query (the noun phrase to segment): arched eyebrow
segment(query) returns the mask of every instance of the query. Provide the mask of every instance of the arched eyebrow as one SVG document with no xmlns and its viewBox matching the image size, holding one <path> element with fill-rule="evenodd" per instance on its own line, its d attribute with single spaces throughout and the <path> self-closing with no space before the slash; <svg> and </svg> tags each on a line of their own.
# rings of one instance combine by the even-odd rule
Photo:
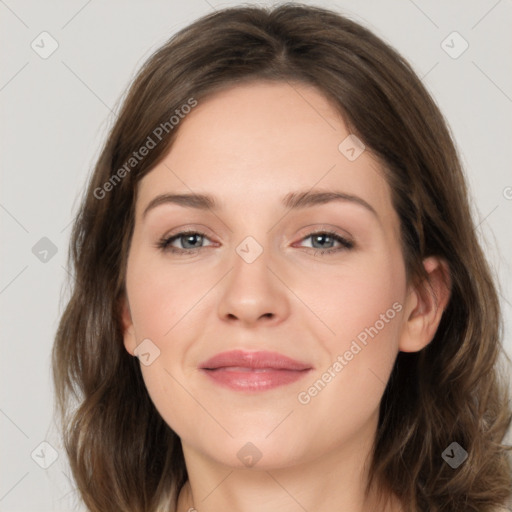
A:
<svg viewBox="0 0 512 512">
<path fill-rule="evenodd" d="M 354 203 L 365 208 L 378 218 L 376 210 L 366 201 L 360 197 L 355 195 L 337 191 L 299 191 L 289 193 L 282 198 L 281 203 L 285 208 L 292 210 L 302 209 L 338 201 Z M 144 219 L 149 211 L 163 204 L 175 204 L 187 208 L 192 208 L 202 210 L 207 210 L 218 211 L 222 209 L 219 203 L 212 195 L 196 193 L 185 193 L 175 194 L 167 193 L 159 195 L 152 199 L 143 211 L 142 218 Z"/>
</svg>

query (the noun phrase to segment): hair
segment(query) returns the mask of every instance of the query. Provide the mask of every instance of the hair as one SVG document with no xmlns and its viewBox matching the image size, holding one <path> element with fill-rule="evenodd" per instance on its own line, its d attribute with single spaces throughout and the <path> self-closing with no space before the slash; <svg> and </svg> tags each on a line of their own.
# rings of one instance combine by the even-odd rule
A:
<svg viewBox="0 0 512 512">
<path fill-rule="evenodd" d="M 502 345 L 502 318 L 494 279 L 475 234 L 466 185 L 457 151 L 443 116 L 412 68 L 394 49 L 363 26 L 330 10 L 293 3 L 271 8 L 244 6 L 217 11 L 201 18 L 174 35 L 143 64 L 125 96 L 102 149 L 75 218 L 68 256 L 72 279 L 71 296 L 60 319 L 52 355 L 53 375 L 66 453 L 82 499 L 90 511 L 157 511 L 176 507 L 178 493 L 188 479 L 180 439 L 160 417 L 145 387 L 138 360 L 124 349 L 121 304 L 126 295 L 125 282 L 126 265 L 133 229 L 138 182 L 168 154 L 180 125 L 169 128 L 169 119 L 193 100 L 200 102 L 217 91 L 261 80 L 314 86 L 338 109 L 351 133 L 355 133 L 382 165 L 400 221 L 401 245 L 409 283 L 423 284 L 427 277 L 421 261 L 430 255 L 445 259 L 451 277 L 451 296 L 433 340 L 421 352 L 399 353 L 380 404 L 378 427 L 372 454 L 367 490 L 373 482 L 395 493 L 407 511 L 491 512 L 511 496 L 512 471 L 508 444 L 502 444 L 512 417 L 507 386 L 499 364 L 500 353 L 506 357 Z M 468 452 L 467 460 L 454 471 L 442 458 L 442 452 L 455 441 Z M 156 146 L 134 165 L 133 152 L 147 143 L 150 137 Z M 157 127 L 166 126 L 161 139 L 154 136 Z"/>
</svg>

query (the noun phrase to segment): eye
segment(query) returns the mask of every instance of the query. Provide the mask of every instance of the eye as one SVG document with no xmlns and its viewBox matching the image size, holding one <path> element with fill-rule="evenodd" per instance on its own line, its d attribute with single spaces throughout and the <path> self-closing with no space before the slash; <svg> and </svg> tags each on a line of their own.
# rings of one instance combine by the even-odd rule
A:
<svg viewBox="0 0 512 512">
<path fill-rule="evenodd" d="M 165 252 L 170 252 L 180 254 L 194 254 L 201 249 L 206 248 L 203 244 L 203 240 L 209 240 L 206 234 L 198 231 L 189 230 L 180 232 L 169 237 L 164 237 L 156 243 L 157 248 Z M 349 250 L 354 247 L 354 243 L 333 231 L 318 231 L 310 234 L 301 240 L 312 239 L 312 249 L 316 249 L 314 255 L 321 255 L 340 252 L 345 250 Z M 179 243 L 182 247 L 176 247 L 174 243 Z M 337 247 L 332 245 L 338 243 Z"/>
<path fill-rule="evenodd" d="M 347 250 L 353 249 L 354 243 L 333 231 L 319 231 L 310 234 L 301 240 L 312 239 L 312 248 L 317 249 L 314 254 L 324 255 L 325 254 L 335 253 Z M 339 243 L 338 247 L 333 247 L 333 243 Z"/>
<path fill-rule="evenodd" d="M 196 231 L 183 231 L 169 237 L 163 237 L 157 244 L 157 248 L 165 252 L 169 251 L 170 252 L 184 254 L 184 253 L 191 254 L 196 253 L 198 250 L 203 248 L 202 244 L 203 240 L 207 238 L 206 234 Z M 172 245 L 176 242 L 181 243 L 182 248 Z"/>
</svg>

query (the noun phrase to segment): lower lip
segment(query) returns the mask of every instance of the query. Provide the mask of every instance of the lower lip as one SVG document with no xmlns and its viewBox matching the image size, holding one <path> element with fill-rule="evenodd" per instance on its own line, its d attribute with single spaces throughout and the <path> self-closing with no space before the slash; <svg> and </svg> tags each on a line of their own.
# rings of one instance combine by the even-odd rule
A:
<svg viewBox="0 0 512 512">
<path fill-rule="evenodd" d="M 292 383 L 304 377 L 310 370 L 304 370 L 266 369 L 257 370 L 249 369 L 245 370 L 235 369 L 225 367 L 212 370 L 203 369 L 202 371 L 208 375 L 208 377 L 218 384 L 236 391 L 264 391 Z"/>
</svg>

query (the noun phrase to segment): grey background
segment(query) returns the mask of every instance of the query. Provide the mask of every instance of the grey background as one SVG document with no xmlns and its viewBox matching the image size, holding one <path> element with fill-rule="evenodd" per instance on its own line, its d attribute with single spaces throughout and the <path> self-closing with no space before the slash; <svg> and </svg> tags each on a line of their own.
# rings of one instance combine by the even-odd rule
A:
<svg viewBox="0 0 512 512">
<path fill-rule="evenodd" d="M 0 0 L 0 44 L 3 52 L 0 67 L 1 143 L 0 222 L 2 241 L 0 249 L 1 366 L 0 423 L 1 436 L 0 511 L 70 511 L 76 500 L 64 454 L 52 419 L 53 393 L 50 377 L 50 351 L 59 317 L 65 305 L 66 258 L 71 224 L 83 188 L 111 122 L 119 98 L 143 61 L 174 32 L 211 10 L 238 3 L 209 0 L 167 1 L 72 0 L 47 2 Z M 452 129 L 467 172 L 479 234 L 499 282 L 505 321 L 505 350 L 512 357 L 511 321 L 512 297 L 510 220 L 512 216 L 512 71 L 510 66 L 512 13 L 512 0 L 452 1 L 399 0 L 359 1 L 305 2 L 333 8 L 368 26 L 398 49 L 409 60 L 439 104 Z M 44 60 L 30 45 L 45 30 L 59 43 L 57 51 Z M 456 59 L 447 54 L 441 43 L 455 30 L 468 42 L 469 48 Z M 45 470 L 31 458 L 51 460 L 51 450 L 37 448 L 45 439 L 55 449 L 59 459 Z M 48 253 L 44 262 L 32 250 L 46 236 L 58 252 Z M 452 36 L 445 43 L 457 54 L 463 42 Z"/>
</svg>

